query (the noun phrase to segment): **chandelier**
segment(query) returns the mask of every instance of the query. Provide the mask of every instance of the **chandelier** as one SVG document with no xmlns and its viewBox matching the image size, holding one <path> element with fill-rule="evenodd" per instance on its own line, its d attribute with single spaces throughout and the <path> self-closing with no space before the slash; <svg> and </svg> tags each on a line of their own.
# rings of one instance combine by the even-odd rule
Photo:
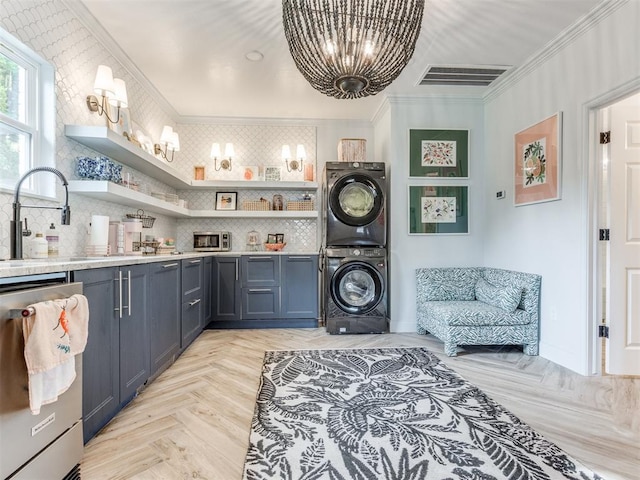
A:
<svg viewBox="0 0 640 480">
<path fill-rule="evenodd" d="M 395 80 L 407 64 L 412 56 L 420 30 L 425 0 L 283 0 L 283 20 L 284 30 L 291 54 L 298 69 L 315 89 L 327 95 L 341 99 L 365 97 L 379 93 Z"/>
</svg>

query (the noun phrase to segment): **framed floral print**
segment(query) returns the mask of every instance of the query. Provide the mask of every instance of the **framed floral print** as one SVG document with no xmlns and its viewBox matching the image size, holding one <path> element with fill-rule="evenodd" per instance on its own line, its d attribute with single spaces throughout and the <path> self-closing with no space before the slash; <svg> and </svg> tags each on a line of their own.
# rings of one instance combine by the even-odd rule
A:
<svg viewBox="0 0 640 480">
<path fill-rule="evenodd" d="M 462 178 L 469 178 L 468 161 L 468 146 L 469 130 L 439 130 L 432 129 L 428 130 L 409 130 L 410 167 L 409 177 Z"/>
<path fill-rule="evenodd" d="M 560 200 L 561 166 L 562 113 L 558 113 L 520 132 L 515 134 L 515 172 L 514 205 L 519 206 L 556 200 Z"/>
<path fill-rule="evenodd" d="M 469 234 L 468 198 L 468 186 L 432 185 L 409 186 L 409 234 Z"/>
</svg>

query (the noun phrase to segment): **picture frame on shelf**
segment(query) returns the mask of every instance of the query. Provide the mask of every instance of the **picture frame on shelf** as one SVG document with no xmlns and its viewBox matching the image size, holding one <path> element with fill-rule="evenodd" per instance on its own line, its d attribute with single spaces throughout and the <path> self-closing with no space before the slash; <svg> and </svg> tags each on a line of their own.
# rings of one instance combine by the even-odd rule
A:
<svg viewBox="0 0 640 480">
<path fill-rule="evenodd" d="M 268 234 L 267 237 L 267 243 L 269 244 L 273 244 L 278 243 L 277 240 L 277 235 L 275 234 Z"/>
<path fill-rule="evenodd" d="M 562 147 L 562 112 L 558 112 L 551 116 L 515 134 L 514 138 L 515 148 L 514 171 L 514 206 L 521 206 L 561 199 Z"/>
<path fill-rule="evenodd" d="M 205 180 L 205 166 L 195 166 L 194 169 L 194 180 Z"/>
<path fill-rule="evenodd" d="M 419 234 L 423 235 L 438 234 L 469 234 L 469 206 L 468 185 L 434 185 L 409 185 L 409 192 L 408 210 L 409 218 L 409 234 Z"/>
<path fill-rule="evenodd" d="M 265 181 L 275 182 L 280 181 L 282 176 L 282 168 L 278 166 L 266 166 L 264 170 L 264 177 Z"/>
<path fill-rule="evenodd" d="M 469 162 L 468 158 L 469 148 L 469 130 L 441 129 L 410 129 L 409 134 L 409 149 L 410 155 L 409 176 L 422 178 L 426 177 L 441 178 L 469 178 Z"/>
<path fill-rule="evenodd" d="M 216 192 L 216 201 L 215 210 L 237 210 L 237 192 Z"/>
<path fill-rule="evenodd" d="M 256 166 L 246 166 L 244 167 L 243 168 L 243 180 L 248 181 L 254 181 L 258 180 L 259 176 L 259 168 Z"/>
<path fill-rule="evenodd" d="M 280 244 L 284 243 L 284 234 L 280 233 L 276 234 L 276 242 L 274 242 Z"/>
</svg>

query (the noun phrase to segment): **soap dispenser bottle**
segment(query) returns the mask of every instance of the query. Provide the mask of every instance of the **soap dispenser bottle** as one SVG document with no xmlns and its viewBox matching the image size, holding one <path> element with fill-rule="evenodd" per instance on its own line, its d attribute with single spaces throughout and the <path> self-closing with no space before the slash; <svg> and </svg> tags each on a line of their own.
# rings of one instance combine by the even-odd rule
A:
<svg viewBox="0 0 640 480">
<path fill-rule="evenodd" d="M 38 259 L 46 259 L 48 256 L 48 244 L 46 239 L 41 232 L 37 232 L 35 236 L 31 243 L 31 258 Z"/>
<path fill-rule="evenodd" d="M 59 253 L 59 237 L 58 232 L 55 228 L 55 226 L 52 222 L 46 234 L 46 238 L 48 246 L 48 257 L 57 257 Z"/>
</svg>

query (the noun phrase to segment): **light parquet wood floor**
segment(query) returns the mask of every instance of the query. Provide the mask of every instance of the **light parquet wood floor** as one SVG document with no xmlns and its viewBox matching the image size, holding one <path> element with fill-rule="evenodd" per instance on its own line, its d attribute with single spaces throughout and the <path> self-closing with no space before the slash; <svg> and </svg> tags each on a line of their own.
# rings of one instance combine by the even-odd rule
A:
<svg viewBox="0 0 640 480">
<path fill-rule="evenodd" d="M 206 330 L 173 365 L 156 379 L 92 440 L 86 445 L 82 468 L 83 479 L 184 479 L 235 480 L 241 477 L 264 352 L 268 350 L 280 350 L 425 346 L 438 355 L 445 363 L 569 454 L 609 480 L 631 479 L 640 480 L 640 377 L 583 377 L 539 357 L 527 357 L 514 348 L 467 347 L 457 358 L 444 357 L 441 343 L 432 337 L 412 334 L 360 335 L 333 336 L 320 329 Z"/>
</svg>

